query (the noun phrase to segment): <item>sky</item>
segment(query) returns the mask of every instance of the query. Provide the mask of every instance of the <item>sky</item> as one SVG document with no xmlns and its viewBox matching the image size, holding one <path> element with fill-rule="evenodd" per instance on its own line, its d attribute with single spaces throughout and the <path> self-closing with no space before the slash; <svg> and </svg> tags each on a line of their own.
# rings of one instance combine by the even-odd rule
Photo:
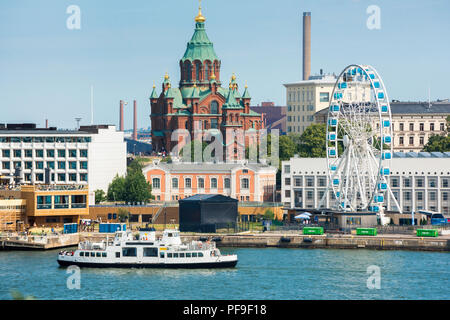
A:
<svg viewBox="0 0 450 320">
<path fill-rule="evenodd" d="M 47 118 L 50 126 L 62 128 L 76 128 L 75 118 L 80 117 L 82 125 L 91 123 L 91 85 L 94 89 L 94 124 L 119 124 L 119 101 L 123 99 L 128 102 L 125 112 L 125 129 L 132 129 L 133 99 L 138 102 L 138 126 L 144 128 L 150 125 L 150 104 L 148 98 L 155 83 L 159 91 L 165 72 L 169 73 L 174 86 L 180 79 L 179 62 L 193 33 L 198 7 L 197 0 L 135 0 L 121 1 L 99 0 L 0 0 L 0 123 L 32 122 L 43 128 Z M 427 101 L 429 88 L 432 100 L 450 98 L 449 76 L 450 72 L 450 1 L 446 0 L 260 0 L 202 0 L 202 11 L 206 19 L 206 30 L 222 63 L 221 74 L 222 84 L 226 86 L 234 71 L 241 88 L 247 82 L 254 106 L 264 101 L 272 101 L 279 105 L 286 105 L 286 96 L 283 84 L 302 80 L 302 16 L 304 11 L 310 11 L 312 18 L 312 73 L 317 74 L 321 68 L 327 73 L 340 73 L 347 65 L 356 63 L 373 65 L 383 79 L 391 99 L 414 101 Z M 71 4 L 80 7 L 80 29 L 69 29 L 66 22 L 73 15 L 66 10 Z M 379 29 L 369 29 L 366 24 L 373 14 L 366 9 L 375 4 L 380 10 Z"/>
</svg>

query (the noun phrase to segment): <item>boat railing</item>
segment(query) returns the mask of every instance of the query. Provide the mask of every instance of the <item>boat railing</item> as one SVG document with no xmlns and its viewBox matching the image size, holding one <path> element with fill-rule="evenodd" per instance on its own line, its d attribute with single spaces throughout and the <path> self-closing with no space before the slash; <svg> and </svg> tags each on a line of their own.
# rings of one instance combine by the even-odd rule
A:
<svg viewBox="0 0 450 320">
<path fill-rule="evenodd" d="M 214 250 L 216 247 L 216 243 L 214 242 L 209 242 L 211 243 L 205 242 L 192 242 L 187 244 L 187 250 L 191 251 L 200 250 Z"/>
<path fill-rule="evenodd" d="M 84 250 L 104 250 L 106 249 L 107 243 L 105 242 L 96 243 L 88 242 L 83 242 L 79 243 L 79 249 Z"/>
</svg>

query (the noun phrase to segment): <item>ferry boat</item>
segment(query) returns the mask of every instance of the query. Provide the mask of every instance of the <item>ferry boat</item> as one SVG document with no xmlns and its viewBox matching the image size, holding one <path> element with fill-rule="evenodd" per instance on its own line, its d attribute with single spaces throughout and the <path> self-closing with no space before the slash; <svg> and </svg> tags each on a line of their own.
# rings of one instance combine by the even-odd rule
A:
<svg viewBox="0 0 450 320">
<path fill-rule="evenodd" d="M 136 240 L 130 231 L 117 231 L 111 242 L 109 239 L 96 243 L 86 241 L 79 244 L 77 251 L 61 251 L 58 255 L 57 260 L 60 266 L 64 267 L 74 265 L 81 267 L 126 268 L 224 268 L 235 267 L 238 261 L 237 255 L 222 255 L 220 251 L 216 246 L 215 242 L 205 241 L 194 241 L 187 243 L 182 243 L 179 230 L 171 229 L 164 230 L 161 238 L 156 239 L 156 232 L 153 228 L 149 229 L 141 229 Z"/>
</svg>

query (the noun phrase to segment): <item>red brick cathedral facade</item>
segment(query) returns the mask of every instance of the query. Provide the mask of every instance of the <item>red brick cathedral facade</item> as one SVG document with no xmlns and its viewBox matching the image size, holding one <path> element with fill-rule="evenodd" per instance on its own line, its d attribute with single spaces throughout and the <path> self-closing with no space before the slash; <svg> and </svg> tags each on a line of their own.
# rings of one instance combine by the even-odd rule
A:
<svg viewBox="0 0 450 320">
<path fill-rule="evenodd" d="M 152 144 L 155 151 L 172 151 L 178 141 L 171 141 L 172 131 L 179 129 L 187 129 L 193 139 L 195 130 L 217 129 L 221 131 L 225 143 L 227 129 L 256 130 L 262 129 L 264 125 L 263 116 L 250 109 L 250 96 L 246 85 L 243 93 L 241 95 L 234 73 L 226 89 L 221 86 L 221 62 L 214 51 L 213 44 L 209 39 L 205 30 L 205 21 L 200 8 L 198 16 L 194 19 L 196 23 L 194 35 L 187 46 L 186 52 L 180 61 L 181 78 L 178 89 L 173 86 L 168 75 L 166 73 L 162 87 L 162 92 L 158 94 L 154 85 L 150 98 L 151 113 Z"/>
</svg>

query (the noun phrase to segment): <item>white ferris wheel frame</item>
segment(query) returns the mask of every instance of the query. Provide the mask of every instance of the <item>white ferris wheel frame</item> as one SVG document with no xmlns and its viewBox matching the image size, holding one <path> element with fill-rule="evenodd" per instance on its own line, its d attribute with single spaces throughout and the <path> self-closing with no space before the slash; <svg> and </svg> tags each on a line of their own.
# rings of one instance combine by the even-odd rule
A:
<svg viewBox="0 0 450 320">
<path fill-rule="evenodd" d="M 390 174 L 390 163 L 393 156 L 393 139 L 392 118 L 388 94 L 383 81 L 376 69 L 369 65 L 351 64 L 344 69 L 337 79 L 331 95 L 328 111 L 326 134 L 326 141 L 328 184 L 325 192 L 319 204 L 318 208 L 324 207 L 330 191 L 334 193 L 334 199 L 329 199 L 330 204 L 334 202 L 332 208 L 341 211 L 352 211 L 365 210 L 376 212 L 383 218 L 384 214 L 383 204 L 388 192 L 401 214 L 402 210 L 386 179 Z M 374 101 L 369 100 L 378 111 L 379 130 L 370 132 L 378 132 L 377 136 L 380 140 L 379 158 L 375 157 L 374 152 L 368 152 L 369 160 L 367 164 L 371 171 L 370 179 L 359 177 L 357 165 L 353 163 L 356 169 L 356 179 L 358 185 L 348 186 L 355 178 L 349 179 L 350 164 L 351 158 L 358 158 L 353 147 L 345 148 L 343 153 L 339 154 L 338 141 L 344 141 L 338 137 L 340 129 L 345 131 L 339 124 L 341 109 L 345 90 L 348 86 L 349 81 L 344 81 L 344 75 L 356 77 L 361 76 L 370 86 L 370 95 L 374 96 Z M 355 207 L 356 199 L 353 204 L 348 202 L 349 198 L 357 199 L 356 194 L 357 190 L 362 203 Z M 367 180 L 372 183 L 371 193 L 366 197 L 367 192 L 365 188 Z M 355 103 L 363 104 L 369 101 L 352 101 L 351 106 Z M 354 194 L 348 195 L 348 189 L 353 190 Z M 342 179 L 345 183 L 333 184 Z M 384 145 L 389 145 L 388 149 L 384 149 Z M 340 87 L 342 83 L 346 83 L 344 87 Z M 372 126 L 373 122 L 365 124 Z M 364 160 L 360 154 L 359 160 Z M 343 165 L 345 173 L 341 170 Z M 370 161 L 374 161 L 371 167 Z M 361 181 L 365 182 L 363 187 Z M 342 178 L 343 173 L 346 179 Z"/>
</svg>

